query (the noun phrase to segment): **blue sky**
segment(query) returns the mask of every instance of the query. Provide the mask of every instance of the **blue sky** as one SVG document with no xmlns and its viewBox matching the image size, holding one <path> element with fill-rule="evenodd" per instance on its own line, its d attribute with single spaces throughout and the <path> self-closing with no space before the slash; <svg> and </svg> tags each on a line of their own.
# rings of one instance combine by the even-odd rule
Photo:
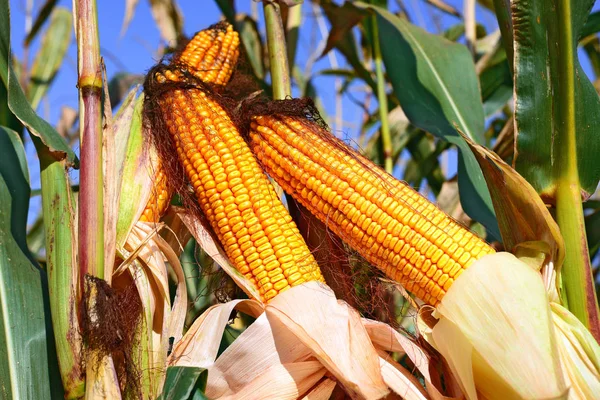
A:
<svg viewBox="0 0 600 400">
<path fill-rule="evenodd" d="M 98 11 L 101 52 L 104 57 L 109 78 L 120 72 L 143 74 L 157 61 L 155 52 L 161 43 L 160 35 L 153 20 L 147 0 L 140 0 L 126 34 L 120 35 L 125 11 L 125 2 L 121 0 L 98 0 Z M 66 59 L 38 113 L 52 123 L 56 123 L 63 105 L 77 108 L 78 98 L 77 88 L 76 43 L 73 35 Z M 319 23 L 310 2 L 303 4 L 303 18 L 296 60 L 303 69 L 322 43 L 324 30 L 326 35 L 329 27 Z M 180 0 L 178 3 L 184 17 L 184 30 L 188 36 L 220 20 L 221 14 L 214 0 Z M 404 0 L 404 4 L 407 9 L 412 22 L 433 33 L 438 33 L 462 21 L 443 13 L 421 0 Z M 328 56 L 315 61 L 311 69 L 317 91 L 328 116 L 330 125 L 334 125 L 332 119 L 336 111 L 335 94 L 335 78 L 328 76 L 319 76 L 318 72 L 332 67 L 333 60 Z M 25 10 L 28 1 L 33 1 L 35 16 L 43 0 L 10 0 L 11 10 L 11 26 L 13 53 L 21 60 L 23 55 L 22 44 L 25 33 Z M 342 99 L 343 119 L 346 123 L 334 133 L 341 137 L 355 139 L 362 121 L 363 111 L 345 95 Z M 264 29 L 262 21 L 262 5 L 251 0 L 236 0 L 238 11 L 248 13 L 257 12 L 260 17 L 259 28 Z M 490 34 L 497 28 L 494 14 L 477 5 L 477 20 L 484 25 Z M 39 187 L 39 174 L 34 152 L 28 151 L 33 189 Z M 361 85 L 351 85 L 351 93 L 359 102 L 364 99 Z M 447 172 L 450 177 L 455 170 L 454 154 L 450 153 Z M 462 11 L 462 0 L 448 0 L 447 3 Z M 345 66 L 344 58 L 334 51 L 336 61 L 341 68 Z M 71 9 L 71 1 L 60 0 L 58 5 Z M 30 60 L 40 46 L 37 40 L 31 50 Z M 589 62 L 582 56 L 583 68 L 589 71 Z M 392 8 L 396 8 L 396 1 L 388 0 Z M 32 205 L 35 209 L 39 199 L 34 198 Z M 376 101 L 371 101 L 371 109 L 376 108 Z M 402 177 L 401 171 L 395 171 L 397 177 Z"/>
</svg>

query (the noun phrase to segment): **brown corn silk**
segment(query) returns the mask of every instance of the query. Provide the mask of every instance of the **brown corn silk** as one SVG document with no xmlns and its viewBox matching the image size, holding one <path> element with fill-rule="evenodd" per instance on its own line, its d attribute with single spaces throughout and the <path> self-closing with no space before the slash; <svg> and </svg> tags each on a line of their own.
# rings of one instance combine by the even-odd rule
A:
<svg viewBox="0 0 600 400">
<path fill-rule="evenodd" d="M 270 110 L 258 108 L 250 122 L 249 141 L 251 148 L 265 169 L 279 185 L 371 263 L 425 302 L 436 306 L 457 277 L 475 260 L 494 251 L 488 244 L 458 223 L 405 183 L 397 180 L 335 138 L 317 118 L 312 120 L 303 115 L 308 112 L 314 117 L 316 110 L 295 105 L 293 99 L 274 103 Z M 272 114 L 277 108 L 291 110 L 291 115 Z"/>
<path fill-rule="evenodd" d="M 179 51 L 175 54 L 173 61 L 184 66 L 194 76 L 206 84 L 220 85 L 226 85 L 234 72 L 239 53 L 239 38 L 231 25 L 225 22 L 221 22 L 196 33 L 192 39 Z M 140 218 L 141 221 L 150 222 L 158 222 L 168 207 L 175 188 L 170 184 L 161 161 L 159 159 L 155 166 L 155 177 L 149 200 Z"/>
<path fill-rule="evenodd" d="M 198 71 L 181 57 L 175 57 L 170 65 L 159 64 L 149 72 L 144 88 L 147 94 L 144 110 L 164 162 L 171 160 L 168 169 L 186 204 L 190 206 L 189 193 L 183 181 L 190 182 L 200 213 L 205 217 L 235 268 L 256 286 L 263 300 L 268 301 L 287 288 L 312 280 L 324 281 L 320 270 L 291 217 L 222 104 L 226 99 L 217 94 L 218 86 L 207 84 L 200 79 L 205 71 Z M 209 75 L 226 82 L 230 76 L 221 77 L 220 73 Z M 236 35 L 229 47 L 237 47 L 239 42 Z M 236 56 L 226 63 L 234 66 L 237 52 L 232 53 Z"/>
</svg>

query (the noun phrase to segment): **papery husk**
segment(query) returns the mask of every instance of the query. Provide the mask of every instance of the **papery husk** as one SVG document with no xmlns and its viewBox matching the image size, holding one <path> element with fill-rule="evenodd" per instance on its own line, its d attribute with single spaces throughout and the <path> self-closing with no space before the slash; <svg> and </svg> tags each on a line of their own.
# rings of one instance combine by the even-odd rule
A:
<svg viewBox="0 0 600 400">
<path fill-rule="evenodd" d="M 385 397 L 392 391 L 408 399 L 444 398 L 438 389 L 427 391 L 411 373 L 393 361 L 388 352 L 406 353 L 433 389 L 429 357 L 415 342 L 383 323 L 360 318 L 357 312 L 345 303 L 336 300 L 331 289 L 319 282 L 309 282 L 282 292 L 267 305 L 255 300 L 236 300 L 209 308 L 193 325 L 180 342 L 176 344 L 169 358 L 169 365 L 202 367 L 208 369 L 207 396 L 212 399 L 249 397 L 254 399 L 271 398 L 293 399 L 300 398 L 316 399 L 327 398 L 339 384 L 350 397 L 373 399 Z M 225 328 L 234 308 L 258 318 L 217 358 L 217 350 Z M 447 383 L 451 386 L 452 376 L 446 376 Z"/>
<path fill-rule="evenodd" d="M 113 360 L 111 356 L 101 356 L 95 353 L 88 355 L 87 363 L 92 363 L 93 367 L 87 369 L 86 379 L 85 396 L 85 400 L 118 400 L 122 398 L 118 380 Z"/>
<path fill-rule="evenodd" d="M 569 388 L 569 399 L 600 399 L 600 347 L 586 327 L 570 312 L 559 304 L 551 303 L 552 317 L 557 338 L 558 348 L 565 380 Z"/>
<path fill-rule="evenodd" d="M 178 342 L 182 337 L 187 309 L 187 290 L 183 269 L 179 260 L 179 255 L 158 233 L 159 229 L 164 228 L 163 224 L 150 223 L 138 221 L 132 228 L 121 253 L 128 257 L 116 270 L 114 274 L 129 273 L 137 287 L 143 307 L 143 326 L 146 330 L 146 334 L 140 332 L 138 336 L 139 342 L 137 344 L 138 354 L 141 349 L 149 350 L 149 354 L 134 355 L 134 359 L 138 364 L 137 369 L 142 372 L 142 391 L 153 394 L 161 393 L 167 362 L 170 341 Z M 171 292 L 169 284 L 169 267 L 174 272 L 177 279 L 177 286 L 173 302 L 171 303 Z"/>
<path fill-rule="evenodd" d="M 488 399 L 510 399 L 515 398 L 544 399 L 567 398 L 567 387 L 563 375 L 548 297 L 540 274 L 511 254 L 503 252 L 485 256 L 471 265 L 454 283 L 437 308 L 437 315 L 440 320 L 431 332 L 432 343 L 446 359 L 464 391 L 468 399 L 476 399 L 478 395 Z"/>
<path fill-rule="evenodd" d="M 328 400 L 336 386 L 336 382 L 328 378 L 327 378 L 322 381 L 316 386 L 306 395 L 301 400 Z"/>
</svg>

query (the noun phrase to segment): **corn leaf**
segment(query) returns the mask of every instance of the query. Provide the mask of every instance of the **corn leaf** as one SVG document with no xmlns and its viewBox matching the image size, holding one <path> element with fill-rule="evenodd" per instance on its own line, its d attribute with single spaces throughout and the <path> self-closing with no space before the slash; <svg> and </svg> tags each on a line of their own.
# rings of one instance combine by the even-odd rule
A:
<svg viewBox="0 0 600 400">
<path fill-rule="evenodd" d="M 163 39 L 171 46 L 175 46 L 178 40 L 181 36 L 183 32 L 183 18 L 175 0 L 149 0 L 151 9 L 152 15 Z"/>
<path fill-rule="evenodd" d="M 263 48 L 260 36 L 256 22 L 253 19 L 246 15 L 241 15 L 236 18 L 235 25 L 237 31 L 239 32 L 241 41 L 244 47 L 246 55 L 256 77 L 262 80 L 265 76 L 265 69 L 263 63 L 264 58 L 263 55 Z"/>
<path fill-rule="evenodd" d="M 235 8 L 234 1 L 232 0 L 215 0 L 222 13 L 225 17 L 229 23 L 233 24 L 234 22 L 236 13 Z"/>
<path fill-rule="evenodd" d="M 30 83 L 28 89 L 27 97 L 31 104 L 31 107 L 35 110 L 46 93 L 62 63 L 71 40 L 72 20 L 72 14 L 68 9 L 61 7 L 54 7 L 48 28 L 43 36 L 39 51 L 36 55 L 31 71 Z"/>
<path fill-rule="evenodd" d="M 121 30 L 120 36 L 123 37 L 124 36 L 131 21 L 132 20 L 139 0 L 126 0 L 125 5 L 125 13 L 122 25 Z"/>
<path fill-rule="evenodd" d="M 489 117 L 504 107 L 513 94 L 513 89 L 512 78 L 509 65 L 504 55 L 504 61 L 488 67 L 481 73 L 480 77 L 481 93 L 484 104 L 484 112 L 486 117 Z"/>
<path fill-rule="evenodd" d="M 27 247 L 25 229 L 27 220 L 30 190 L 29 183 L 29 174 L 26 157 L 22 141 L 17 133 L 7 128 L 0 126 L 0 170 L 8 187 L 10 188 L 13 199 L 12 212 L 10 215 L 11 221 L 11 228 L 14 239 L 17 243 L 24 254 L 29 256 L 29 251 Z"/>
<path fill-rule="evenodd" d="M 48 298 L 46 275 L 37 265 L 28 258 L 29 253 L 25 246 L 25 225 L 29 200 L 29 186 L 25 177 L 26 172 L 21 168 L 19 159 L 25 153 L 20 142 L 8 137 L 16 135 L 0 127 L 0 227 L 0 384 L 4 398 L 11 399 L 63 397 L 50 322 L 50 311 L 46 306 Z"/>
<path fill-rule="evenodd" d="M 204 395 L 207 379 L 207 370 L 203 368 L 193 367 L 180 367 L 176 366 L 167 368 L 165 382 L 162 394 L 158 399 L 161 400 L 202 400 L 208 398 Z"/>
<path fill-rule="evenodd" d="M 24 44 L 27 48 L 39 32 L 41 28 L 49 17 L 57 4 L 59 0 L 46 0 L 42 6 L 40 7 L 40 11 L 36 17 L 31 29 L 25 39 Z"/>
<path fill-rule="evenodd" d="M 400 104 L 412 124 L 450 142 L 459 148 L 458 173 L 461 203 L 467 214 L 485 225 L 491 235 L 496 238 L 500 236 L 491 200 L 485 180 L 473 154 L 456 130 L 459 130 L 474 141 L 479 142 L 483 141 L 484 123 L 484 113 L 472 58 L 468 51 L 463 45 L 450 42 L 439 36 L 432 35 L 381 8 L 360 3 L 353 3 L 362 8 L 368 8 L 376 12 L 380 35 L 381 49 L 386 70 Z"/>
<path fill-rule="evenodd" d="M 595 33 L 600 32 L 600 11 L 597 11 L 590 14 L 588 18 L 579 35 L 580 38 L 584 38 Z"/>
<path fill-rule="evenodd" d="M 562 264 L 565 256 L 564 241 L 559 228 L 543 201 L 528 182 L 511 167 L 496 155 L 484 147 L 468 141 L 482 169 L 488 183 L 502 235 L 505 248 L 517 255 L 523 250 L 529 250 L 533 248 L 545 254 L 546 262 L 553 262 L 558 269 Z"/>
<path fill-rule="evenodd" d="M 585 198 L 594 192 L 600 179 L 600 163 L 596 162 L 600 149 L 600 98 L 582 68 L 575 50 L 572 60 L 561 60 L 565 57 L 554 43 L 557 37 L 565 34 L 566 30 L 571 30 L 574 49 L 594 0 L 571 0 L 571 26 L 567 27 L 558 21 L 558 13 L 553 2 L 533 0 L 517 0 L 513 5 L 515 48 L 515 106 L 516 150 L 515 167 L 547 202 L 554 202 L 556 183 L 563 167 L 557 168 L 558 164 L 568 163 L 564 150 L 568 133 L 557 119 L 564 107 L 558 88 L 567 84 L 560 81 L 568 78 L 559 69 L 559 63 L 572 63 L 575 69 L 573 110 L 575 122 L 576 150 L 567 158 L 576 160 L 580 184 Z"/>
<path fill-rule="evenodd" d="M 12 68 L 10 45 L 10 23 L 9 18 L 10 14 L 8 0 L 0 0 L 0 78 L 8 89 L 8 106 L 12 112 L 29 130 L 31 134 L 39 138 L 42 142 L 56 158 L 61 159 L 66 158 L 69 164 L 77 164 L 78 162 L 74 153 L 69 147 L 65 141 L 56 131 L 51 125 L 37 115 L 28 102 Z"/>
<path fill-rule="evenodd" d="M 587 238 L 590 248 L 590 258 L 593 258 L 600 249 L 600 210 L 596 210 L 596 211 L 586 217 L 586 230 Z"/>
</svg>

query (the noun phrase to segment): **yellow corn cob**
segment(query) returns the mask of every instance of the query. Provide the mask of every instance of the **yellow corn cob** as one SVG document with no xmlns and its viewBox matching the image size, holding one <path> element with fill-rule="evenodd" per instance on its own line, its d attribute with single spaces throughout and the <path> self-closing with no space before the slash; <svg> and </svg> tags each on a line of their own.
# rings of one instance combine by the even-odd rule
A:
<svg viewBox="0 0 600 400">
<path fill-rule="evenodd" d="M 369 261 L 428 304 L 436 306 L 453 282 L 471 262 L 484 255 L 495 252 L 490 246 L 460 225 L 407 185 L 384 172 L 367 159 L 355 154 L 316 123 L 301 118 L 268 116 L 257 116 L 251 124 L 250 146 L 265 169 L 284 189 L 327 225 L 335 233 L 347 242 Z"/>
<path fill-rule="evenodd" d="M 174 63 L 182 64 L 197 78 L 206 83 L 210 83 L 218 85 L 225 85 L 229 80 L 234 71 L 239 54 L 239 35 L 234 31 L 232 26 L 225 22 L 221 22 L 202 31 L 198 32 L 186 46 L 182 52 L 174 58 Z"/>
<path fill-rule="evenodd" d="M 193 187 L 200 206 L 235 268 L 257 287 L 264 301 L 268 301 L 283 290 L 310 280 L 324 281 L 320 270 L 288 212 L 277 196 L 271 184 L 225 110 L 203 90 L 194 88 L 168 90 L 162 94 L 158 101 L 162 118 L 170 134 L 187 177 Z M 171 68 L 155 74 L 155 79 L 160 85 L 185 79 L 179 70 Z"/>
<path fill-rule="evenodd" d="M 168 186 L 167 177 L 161 163 L 158 161 L 156 174 L 154 179 L 153 186 L 149 200 L 140 218 L 140 221 L 149 222 L 158 222 L 169 205 L 172 194 L 172 189 L 170 184 Z"/>
<path fill-rule="evenodd" d="M 181 52 L 174 57 L 174 62 L 179 63 L 195 76 L 205 83 L 220 85 L 226 85 L 234 71 L 239 54 L 239 37 L 231 25 L 225 22 L 221 22 L 197 33 Z M 168 207 L 174 190 L 168 183 L 162 163 L 158 162 L 155 166 L 156 170 L 151 196 L 141 216 L 139 221 L 152 222 L 158 222 Z"/>
</svg>

